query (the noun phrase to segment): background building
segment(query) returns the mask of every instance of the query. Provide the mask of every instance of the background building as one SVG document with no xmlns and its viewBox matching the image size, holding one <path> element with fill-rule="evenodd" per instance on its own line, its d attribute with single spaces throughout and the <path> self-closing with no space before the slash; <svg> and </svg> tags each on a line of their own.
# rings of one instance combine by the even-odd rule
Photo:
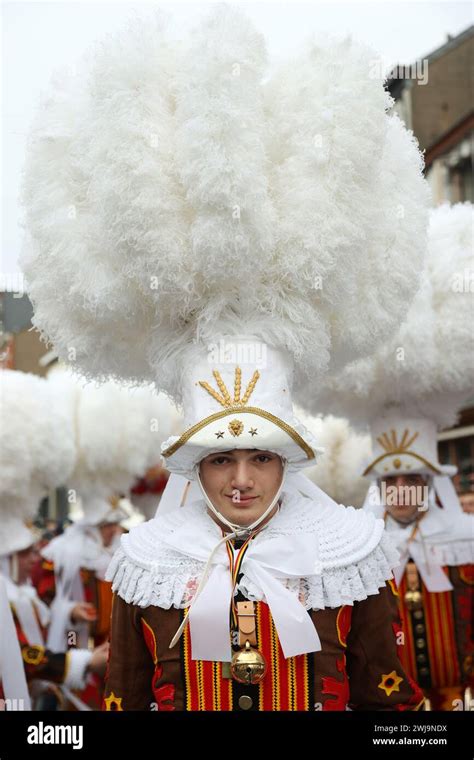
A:
<svg viewBox="0 0 474 760">
<path fill-rule="evenodd" d="M 434 207 L 446 202 L 454 203 L 474 200 L 472 166 L 474 138 L 474 25 L 453 37 L 449 36 L 444 44 L 413 64 L 395 66 L 387 80 L 387 86 L 395 102 L 394 108 L 419 141 L 420 148 L 425 151 L 425 173 L 431 188 Z M 453 479 L 465 505 L 474 512 L 474 395 L 462 410 L 457 427 L 442 432 L 439 436 L 439 453 L 441 462 L 455 464 L 458 468 L 458 475 Z M 474 292 L 474 273 L 470 273 L 470 279 L 467 285 Z"/>
</svg>

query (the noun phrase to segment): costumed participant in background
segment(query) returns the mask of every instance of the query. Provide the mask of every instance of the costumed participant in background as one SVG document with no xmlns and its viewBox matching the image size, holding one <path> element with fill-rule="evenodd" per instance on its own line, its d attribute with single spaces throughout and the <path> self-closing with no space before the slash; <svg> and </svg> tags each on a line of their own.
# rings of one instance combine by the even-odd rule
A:
<svg viewBox="0 0 474 760">
<path fill-rule="evenodd" d="M 110 625 L 111 599 L 110 585 L 105 579 L 105 572 L 118 545 L 121 535 L 144 520 L 143 515 L 125 498 L 114 497 L 109 500 L 98 497 L 77 503 L 76 514 L 81 515 L 60 536 L 56 537 L 39 549 L 41 556 L 39 571 L 33 579 L 39 596 L 50 605 L 56 597 L 56 574 L 59 574 L 59 586 L 63 595 L 68 594 L 71 599 L 82 600 L 77 606 L 86 612 L 81 625 L 75 627 L 81 645 L 86 646 L 91 637 L 96 646 L 108 639 Z M 58 646 L 63 647 L 63 639 L 59 637 Z M 61 627 L 57 630 L 61 637 Z"/>
<path fill-rule="evenodd" d="M 474 491 L 471 491 L 460 494 L 460 500 L 461 506 L 464 512 L 468 514 L 474 514 Z"/>
<path fill-rule="evenodd" d="M 31 710 L 31 703 L 24 668 L 21 651 L 4 579 L 0 574 L 0 696 L 0 710 Z"/>
<path fill-rule="evenodd" d="M 121 522 L 129 516 L 118 504 L 118 497 L 109 500 L 97 497 L 86 499 L 82 504 L 83 516 L 41 549 L 41 572 L 35 577 L 35 585 L 41 599 L 52 606 L 54 630 L 50 629 L 49 643 L 58 651 L 66 650 L 71 629 L 67 630 L 59 612 L 54 616 L 54 606 L 57 601 L 65 598 L 76 602 L 84 612 L 81 624 L 75 627 L 79 646 L 87 647 L 91 637 L 96 645 L 108 640 L 111 608 L 111 597 L 110 584 L 105 581 L 105 572 L 119 541 Z"/>
<path fill-rule="evenodd" d="M 114 586 L 110 668 L 105 699 L 106 709 L 167 710 L 419 710 L 423 697 L 398 660 L 393 623 L 399 618 L 390 580 L 398 558 L 384 532 L 383 521 L 360 510 L 339 506 L 297 471 L 315 461 L 318 443 L 292 413 L 291 390 L 319 382 L 328 367 L 369 352 L 397 328 L 407 301 L 415 293 L 425 247 L 427 191 L 418 147 L 397 116 L 386 116 L 393 99 L 372 74 L 374 54 L 349 40 L 312 43 L 298 59 L 283 66 L 264 83 L 266 59 L 264 40 L 239 10 L 219 5 L 179 44 L 169 38 L 159 16 L 132 25 L 94 50 L 80 73 L 44 102 L 31 135 L 24 187 L 28 240 L 23 262 L 37 324 L 61 356 L 74 344 L 78 366 L 92 376 L 112 375 L 151 381 L 184 406 L 184 433 L 163 443 L 163 458 L 171 474 L 156 517 L 125 535 L 107 573 Z M 73 223 L 49 223 L 72 204 L 78 210 Z M 67 273 L 68 299 L 61 298 L 63 284 L 56 271 Z M 389 302 L 382 298 L 381 283 L 395 294 Z"/>
<path fill-rule="evenodd" d="M 423 688 L 429 700 L 427 705 L 435 710 L 471 709 L 474 672 L 474 596 L 474 517 L 462 511 L 451 477 L 456 471 L 456 467 L 439 463 L 437 451 L 437 429 L 453 426 L 462 403 L 470 396 L 473 372 L 472 295 L 461 283 L 471 267 L 473 206 L 466 203 L 450 207 L 445 205 L 431 212 L 427 261 L 421 289 L 397 335 L 370 360 L 355 362 L 336 377 L 331 377 L 315 404 L 349 416 L 354 423 L 369 421 L 372 439 L 372 454 L 363 473 L 375 482 L 367 494 L 365 508 L 379 516 L 385 516 L 387 528 L 401 552 L 401 563 L 394 573 L 398 584 L 404 636 L 401 657 L 405 667 Z"/>
<path fill-rule="evenodd" d="M 69 497 L 81 502 L 82 516 L 41 550 L 44 560 L 41 573 L 37 579 L 39 597 L 52 602 L 52 620 L 47 644 L 55 651 L 66 651 L 70 643 L 64 617 L 68 602 L 80 603 L 85 614 L 84 621 L 74 629 L 78 646 L 87 647 L 90 640 L 97 646 L 108 640 L 112 602 L 111 584 L 105 580 L 105 572 L 121 535 L 120 524 L 130 519 L 130 505 L 125 509 L 113 492 L 127 493 L 138 475 L 143 475 L 157 458 L 161 437 L 156 433 L 160 426 L 158 398 L 149 387 L 130 389 L 109 381 L 100 387 L 83 383 L 68 371 L 59 368 L 51 372 L 48 381 L 53 387 L 68 386 L 75 399 L 75 429 L 77 456 L 74 469 L 68 480 Z M 91 676 L 81 697 L 91 708 L 100 709 L 104 682 Z"/>
<path fill-rule="evenodd" d="M 66 654 L 46 646 L 51 613 L 49 607 L 40 600 L 30 579 L 30 574 L 37 555 L 35 544 L 37 537 L 25 523 L 33 519 L 40 501 L 49 490 L 63 485 L 74 466 L 76 451 L 69 395 L 52 390 L 48 383 L 37 376 L 6 370 L 0 373 L 2 420 L 10 434 L 0 436 L 0 459 L 2 470 L 0 493 L 0 572 L 12 611 L 26 675 L 36 708 L 53 707 L 57 702 L 51 696 L 77 710 L 84 707 L 71 690 L 83 687 L 88 672 L 104 672 L 107 653 L 105 647 L 92 652 L 70 648 Z M 64 625 L 72 628 L 81 618 L 83 611 L 74 602 L 68 602 L 63 611 Z M 8 646 L 7 660 L 18 645 L 5 634 L 4 626 L 9 623 L 2 617 L 0 623 L 2 641 Z M 9 681 L 9 699 L 22 698 L 22 674 L 16 670 L 20 694 L 16 696 Z M 59 690 L 54 684 L 61 684 Z"/>
</svg>

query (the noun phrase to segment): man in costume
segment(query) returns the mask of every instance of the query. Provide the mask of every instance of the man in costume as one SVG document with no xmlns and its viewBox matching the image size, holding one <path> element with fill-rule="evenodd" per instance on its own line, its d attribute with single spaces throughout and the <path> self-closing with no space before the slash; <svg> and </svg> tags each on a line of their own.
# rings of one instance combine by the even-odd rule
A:
<svg viewBox="0 0 474 760">
<path fill-rule="evenodd" d="M 63 485 L 73 470 L 76 456 L 74 421 L 68 394 L 52 388 L 43 378 L 22 372 L 5 370 L 0 373 L 1 418 L 7 434 L 0 436 L 0 460 L 2 464 L 2 477 L 0 481 L 0 573 L 11 608 L 23 662 L 30 688 L 38 692 L 39 682 L 48 682 L 47 690 L 53 689 L 60 700 L 77 701 L 71 689 L 81 688 L 88 670 L 99 671 L 105 667 L 106 647 L 94 653 L 76 647 L 66 653 L 48 645 L 48 631 L 51 618 L 50 608 L 38 596 L 30 578 L 31 571 L 37 558 L 36 544 L 37 538 L 28 526 L 36 515 L 37 507 L 48 491 Z M 68 600 L 63 609 L 63 635 L 83 618 L 86 611 L 76 602 Z M 3 617 L 0 621 L 3 642 L 8 646 L 7 661 L 17 645 L 3 630 L 4 622 Z M 11 691 L 9 685 L 9 698 L 20 696 Z M 59 693 L 53 684 L 61 684 Z M 17 678 L 21 680 L 17 666 Z"/>
<path fill-rule="evenodd" d="M 120 534 L 120 522 L 128 517 L 115 498 L 112 503 L 103 498 L 87 499 L 84 518 L 65 529 L 64 533 L 54 539 L 42 549 L 41 570 L 34 581 L 40 599 L 51 607 L 51 622 L 48 638 L 48 645 L 54 652 L 66 652 L 74 635 L 75 645 L 86 649 L 90 646 L 97 647 L 108 641 L 109 634 L 112 596 L 110 584 L 105 579 L 105 570 L 112 556 Z M 100 709 L 103 691 L 103 678 L 90 674 L 79 697 L 92 709 Z M 70 605 L 81 615 L 68 623 Z"/>
<path fill-rule="evenodd" d="M 64 599 L 80 604 L 87 614 L 83 616 L 84 627 L 77 631 L 81 645 L 86 646 L 92 636 L 95 646 L 107 640 L 111 607 L 111 597 L 108 583 L 104 581 L 105 572 L 116 547 L 120 536 L 120 523 L 127 518 L 126 512 L 119 507 L 118 499 L 113 499 L 112 503 L 103 498 L 88 499 L 84 504 L 86 507 L 84 517 L 66 529 L 63 534 L 54 538 L 41 551 L 42 558 L 41 569 L 35 580 L 36 588 L 41 599 L 54 608 L 55 600 Z M 64 625 L 58 608 L 54 649 L 66 649 L 67 643 L 64 634 Z"/>
<path fill-rule="evenodd" d="M 207 358 L 195 363 L 186 381 L 185 396 L 193 401 L 187 417 L 191 424 L 181 436 L 171 438 L 163 452 L 168 470 L 198 483 L 202 498 L 139 526 L 125 536 L 108 572 L 116 593 L 113 607 L 110 666 L 105 696 L 106 709 L 159 710 L 279 710 L 418 709 L 423 701 L 418 687 L 405 673 L 398 659 L 395 629 L 398 618 L 390 567 L 396 559 L 384 537 L 383 524 L 362 512 L 335 504 L 304 477 L 294 477 L 297 470 L 314 460 L 317 452 L 313 437 L 292 417 L 288 366 L 279 352 L 264 346 L 268 362 L 261 370 L 230 363 L 210 365 Z M 237 343 L 237 350 L 253 347 L 250 339 Z"/>
<path fill-rule="evenodd" d="M 36 705 L 44 704 L 41 700 L 45 692 L 52 692 L 62 705 L 66 701 L 76 709 L 82 709 L 83 705 L 72 691 L 84 688 L 88 674 L 103 674 L 107 655 L 107 644 L 94 650 L 70 648 L 65 653 L 52 650 L 47 646 L 48 628 L 51 618 L 50 609 L 38 596 L 29 576 L 37 555 L 35 547 L 36 537 L 19 517 L 7 514 L 3 509 L 0 536 L 0 576 L 6 588 L 6 593 L 13 615 L 13 619 L 26 676 L 32 695 L 39 699 Z M 81 605 L 72 602 L 68 608 L 68 623 L 71 629 L 85 618 L 85 612 Z M 11 639 L 7 643 L 12 651 L 16 645 Z M 51 701 L 46 702 L 51 708 Z"/>
<path fill-rule="evenodd" d="M 403 634 L 400 656 L 405 668 L 420 685 L 428 698 L 427 708 L 435 710 L 472 709 L 472 688 L 474 684 L 474 517 L 463 513 L 451 479 L 457 468 L 438 462 L 436 425 L 425 419 L 404 419 L 387 417 L 375 421 L 372 426 L 373 456 L 364 473 L 375 480 L 364 507 L 385 518 L 387 528 L 401 554 L 401 562 L 395 570 Z"/>
<path fill-rule="evenodd" d="M 465 203 L 452 206 L 444 205 L 432 211 L 428 231 L 427 256 L 420 289 L 397 334 L 368 359 L 354 362 L 326 381 L 313 395 L 314 404 L 346 415 L 354 424 L 369 423 L 372 441 L 372 453 L 363 474 L 374 481 L 367 495 L 364 508 L 385 519 L 387 529 L 401 554 L 401 561 L 395 570 L 403 628 L 401 632 L 401 656 L 405 669 L 422 687 L 427 697 L 427 707 L 436 710 L 472 709 L 474 638 L 473 632 L 474 600 L 473 592 L 474 518 L 463 512 L 451 478 L 457 472 L 454 466 L 438 462 L 437 431 L 454 425 L 459 410 L 471 393 L 473 365 L 471 317 L 472 313 L 472 294 L 462 284 L 462 279 L 472 266 L 473 204 Z"/>
<path fill-rule="evenodd" d="M 53 618 L 48 642 L 55 651 L 65 651 L 68 645 L 65 634 L 64 616 L 71 601 L 83 604 L 90 614 L 76 634 L 81 646 L 86 646 L 92 637 L 96 646 L 108 638 L 111 603 L 110 584 L 104 581 L 105 571 L 119 539 L 121 523 L 130 519 L 133 506 L 120 498 L 118 493 L 127 493 L 136 479 L 147 471 L 151 463 L 156 461 L 156 447 L 162 439 L 158 438 L 150 423 L 160 420 L 161 404 L 150 388 L 131 389 L 110 381 L 101 387 L 81 381 L 79 376 L 57 364 L 48 375 L 47 386 L 51 394 L 67 393 L 71 400 L 71 414 L 77 451 L 72 471 L 67 480 L 68 498 L 77 513 L 73 523 L 59 536 L 52 539 L 42 550 L 43 561 L 40 573 L 34 574 L 39 596 L 52 606 Z"/>
<path fill-rule="evenodd" d="M 113 602 L 110 671 L 104 704 L 111 709 L 206 710 L 418 709 L 422 701 L 420 691 L 403 669 L 396 655 L 396 606 L 390 581 L 397 558 L 383 533 L 383 520 L 334 503 L 297 471 L 315 462 L 317 442 L 292 414 L 292 388 L 304 394 L 333 366 L 368 353 L 394 332 L 417 287 L 423 258 L 428 194 L 418 147 L 397 116 L 387 114 L 393 102 L 382 81 L 372 76 L 373 53 L 349 39 L 314 42 L 267 78 L 264 39 L 238 9 L 218 5 L 185 40 L 172 41 L 161 18 L 138 20 L 103 44 L 43 103 L 32 130 L 23 190 L 28 240 L 22 261 L 35 311 L 34 322 L 65 360 L 74 344 L 76 365 L 90 376 L 152 381 L 184 408 L 184 434 L 170 438 L 161 448 L 170 475 L 156 517 L 125 535 L 107 573 L 117 592 Z M 74 223 L 52 224 L 59 210 L 76 209 Z M 216 452 L 229 457 L 217 464 L 205 458 Z M 392 300 L 382 298 L 381 283 L 395 293 Z M 213 350 L 222 339 L 230 350 Z"/>
</svg>

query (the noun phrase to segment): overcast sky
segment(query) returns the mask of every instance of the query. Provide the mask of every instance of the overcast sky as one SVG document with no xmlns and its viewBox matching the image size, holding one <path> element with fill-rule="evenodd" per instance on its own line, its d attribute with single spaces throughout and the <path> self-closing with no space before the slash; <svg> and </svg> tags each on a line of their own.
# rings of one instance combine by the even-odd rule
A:
<svg viewBox="0 0 474 760">
<path fill-rule="evenodd" d="M 157 6 L 168 11 L 173 17 L 177 35 L 208 9 L 211 3 L 150 2 L 146 3 L 111 2 L 74 2 L 59 0 L 55 2 L 11 2 L 2 4 L 2 262 L 1 271 L 9 276 L 17 272 L 21 234 L 18 224 L 17 194 L 24 151 L 24 143 L 33 108 L 40 92 L 46 89 L 53 69 L 74 63 L 93 40 L 119 27 L 130 13 L 148 13 Z M 349 31 L 355 38 L 370 44 L 380 55 L 388 68 L 397 63 L 408 64 L 426 55 L 444 43 L 448 34 L 454 36 L 472 24 L 472 4 L 468 2 L 434 2 L 423 0 L 356 2 L 315 2 L 233 2 L 245 9 L 247 14 L 265 35 L 270 58 L 283 58 L 297 48 L 312 31 L 326 31 L 342 35 Z"/>
</svg>

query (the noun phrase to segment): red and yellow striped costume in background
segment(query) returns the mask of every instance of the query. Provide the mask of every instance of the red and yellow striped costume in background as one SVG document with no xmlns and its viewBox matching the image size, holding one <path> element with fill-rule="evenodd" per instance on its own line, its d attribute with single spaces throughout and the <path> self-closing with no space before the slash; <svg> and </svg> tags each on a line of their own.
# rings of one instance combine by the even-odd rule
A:
<svg viewBox="0 0 474 760">
<path fill-rule="evenodd" d="M 97 577 L 92 570 L 81 568 L 81 577 L 84 593 L 84 601 L 91 603 L 97 612 L 97 619 L 90 624 L 90 636 L 93 640 L 95 647 L 108 640 L 110 628 L 110 622 L 112 603 L 112 597 L 111 584 Z M 54 564 L 44 559 L 40 563 L 38 568 L 31 576 L 39 597 L 50 606 L 56 593 Z"/>
<path fill-rule="evenodd" d="M 68 653 L 53 653 L 44 646 L 39 644 L 31 645 L 26 637 L 16 613 L 15 606 L 11 604 L 12 613 L 18 639 L 27 681 L 30 682 L 39 679 L 56 684 L 62 683 L 66 676 L 69 662 Z M 32 604 L 37 624 L 45 642 L 47 637 L 47 629 L 42 626 L 38 614 Z M 59 690 L 54 690 L 54 697 L 62 703 L 63 699 Z M 0 679 L 0 699 L 4 698 L 1 681 Z M 55 687 L 51 686 L 50 691 Z"/>
<path fill-rule="evenodd" d="M 112 602 L 111 584 L 97 577 L 93 571 L 81 568 L 80 572 L 84 593 L 84 601 L 91 603 L 95 608 L 97 615 L 97 619 L 89 624 L 90 636 L 90 646 L 96 647 L 107 641 L 109 637 Z M 39 596 L 44 602 L 50 605 L 56 593 L 55 575 L 53 563 L 43 559 L 32 577 Z M 89 674 L 86 686 L 79 694 L 80 699 L 93 709 L 97 710 L 101 708 L 104 686 L 104 679 L 95 674 Z"/>
<path fill-rule="evenodd" d="M 398 651 L 406 671 L 419 683 L 429 700 L 432 710 L 446 710 L 461 709 L 466 688 L 474 688 L 474 565 L 464 565 L 456 567 L 443 568 L 453 586 L 453 590 L 444 592 L 429 592 L 420 577 L 420 589 L 422 596 L 422 607 L 418 610 L 410 610 L 404 600 L 408 589 L 406 572 L 399 588 L 399 604 L 404 640 Z"/>
</svg>

